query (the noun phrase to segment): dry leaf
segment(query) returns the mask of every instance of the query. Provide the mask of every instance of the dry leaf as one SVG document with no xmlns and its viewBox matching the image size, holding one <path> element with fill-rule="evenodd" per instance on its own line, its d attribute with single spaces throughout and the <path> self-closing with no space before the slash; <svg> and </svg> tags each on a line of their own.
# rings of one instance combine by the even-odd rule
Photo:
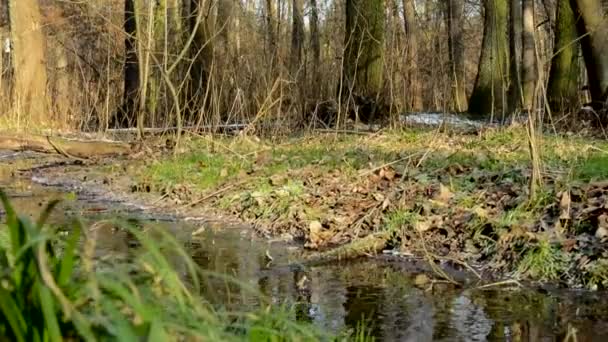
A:
<svg viewBox="0 0 608 342">
<path fill-rule="evenodd" d="M 454 195 L 450 190 L 450 189 L 442 184 L 440 184 L 439 194 L 436 194 L 438 195 L 434 197 L 435 201 L 440 202 L 446 204 L 451 200 Z"/>
<path fill-rule="evenodd" d="M 560 219 L 567 219 L 567 220 L 571 219 L 571 200 L 570 191 L 564 191 L 561 196 L 560 203 Z"/>
</svg>

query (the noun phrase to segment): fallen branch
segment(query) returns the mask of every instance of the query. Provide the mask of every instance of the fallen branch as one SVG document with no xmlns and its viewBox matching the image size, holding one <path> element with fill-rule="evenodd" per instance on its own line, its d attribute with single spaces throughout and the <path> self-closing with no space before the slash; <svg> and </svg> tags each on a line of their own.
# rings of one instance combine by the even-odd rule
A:
<svg viewBox="0 0 608 342">
<path fill-rule="evenodd" d="M 60 154 L 72 159 L 86 159 L 94 157 L 108 156 L 125 155 L 131 152 L 131 146 L 127 143 L 90 140 L 77 140 L 37 135 L 20 135 L 0 134 L 0 149 L 16 151 L 22 151 L 26 150 L 45 153 L 55 153 Z"/>
</svg>

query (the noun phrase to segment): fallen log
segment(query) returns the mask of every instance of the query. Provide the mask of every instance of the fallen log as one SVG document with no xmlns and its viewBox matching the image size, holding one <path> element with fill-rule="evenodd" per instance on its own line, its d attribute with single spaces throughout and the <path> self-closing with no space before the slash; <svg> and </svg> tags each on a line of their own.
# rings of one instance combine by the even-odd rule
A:
<svg viewBox="0 0 608 342">
<path fill-rule="evenodd" d="M 22 135 L 0 134 L 0 149 L 16 151 L 23 151 L 27 150 L 45 153 L 57 153 L 73 159 L 86 159 L 94 157 L 103 157 L 110 156 L 125 155 L 131 152 L 131 146 L 126 143 L 109 141 L 87 140 L 78 140 L 55 137 L 36 135 Z"/>
<path fill-rule="evenodd" d="M 380 232 L 378 233 L 373 233 L 360 239 L 356 239 L 348 244 L 308 257 L 298 263 L 305 266 L 317 266 L 328 263 L 349 260 L 381 253 L 386 246 L 391 236 L 386 232 Z"/>
</svg>

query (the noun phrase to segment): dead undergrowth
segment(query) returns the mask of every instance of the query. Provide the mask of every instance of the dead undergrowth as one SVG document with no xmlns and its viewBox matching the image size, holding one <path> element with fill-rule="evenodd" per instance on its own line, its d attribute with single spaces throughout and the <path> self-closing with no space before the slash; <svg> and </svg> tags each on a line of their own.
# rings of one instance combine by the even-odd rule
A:
<svg viewBox="0 0 608 342">
<path fill-rule="evenodd" d="M 196 207 L 234 216 L 254 225 L 259 233 L 269 237 L 300 241 L 309 249 L 323 250 L 363 238 L 373 233 L 388 233 L 387 247 L 403 253 L 426 257 L 431 261 L 449 261 L 518 278 L 556 282 L 572 287 L 608 288 L 608 143 L 571 136 L 546 136 L 543 141 L 544 187 L 540 195 L 531 203 L 528 194 L 530 165 L 524 129 L 511 128 L 466 135 L 411 130 L 386 132 L 363 136 L 323 134 L 271 141 L 247 137 L 227 138 L 189 137 L 175 157 L 153 149 L 124 168 L 136 181 L 131 190 L 158 193 L 161 200 L 179 207 Z"/>
</svg>

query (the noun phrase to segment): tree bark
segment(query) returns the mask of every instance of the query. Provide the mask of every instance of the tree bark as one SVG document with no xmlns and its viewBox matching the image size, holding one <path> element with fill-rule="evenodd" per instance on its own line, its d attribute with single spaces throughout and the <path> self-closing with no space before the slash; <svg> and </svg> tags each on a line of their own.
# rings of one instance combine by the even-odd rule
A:
<svg viewBox="0 0 608 342">
<path fill-rule="evenodd" d="M 588 85 L 592 100 L 592 106 L 596 109 L 601 109 L 607 105 L 608 89 L 608 17 L 606 5 L 602 0 L 571 0 L 571 5 L 578 19 L 576 23 L 579 36 L 582 36 L 581 43 L 584 58 L 588 77 Z"/>
<path fill-rule="evenodd" d="M 312 77 L 310 89 L 313 99 L 317 99 L 321 93 L 319 85 L 321 84 L 321 75 L 320 71 L 321 61 L 321 53 L 319 31 L 319 21 L 317 0 L 310 0 L 310 45 L 312 52 L 312 60 L 311 71 Z"/>
<path fill-rule="evenodd" d="M 310 15 L 310 35 L 311 47 L 313 58 L 313 66 L 316 70 L 320 65 L 320 57 L 321 53 L 320 48 L 319 27 L 318 8 L 317 4 L 317 0 L 310 0 L 310 8 L 311 6 Z"/>
<path fill-rule="evenodd" d="M 535 9 L 534 0 L 522 0 L 523 16 L 523 33 L 522 40 L 523 48 L 522 65 L 523 95 L 522 99 L 523 108 L 528 111 L 531 111 L 534 105 L 534 99 L 536 84 L 538 77 L 537 63 L 535 41 Z"/>
<path fill-rule="evenodd" d="M 509 71 L 510 75 L 508 93 L 508 109 L 511 114 L 521 109 L 522 99 L 523 96 L 521 74 L 522 54 L 522 40 L 523 18 L 521 0 L 510 0 L 509 5 L 510 14 L 509 23 L 509 54 L 510 58 L 509 63 Z"/>
<path fill-rule="evenodd" d="M 478 73 L 476 79 L 474 88 L 469 101 L 469 112 L 476 116 L 496 116 L 496 114 L 504 114 L 506 110 L 505 100 L 506 98 L 508 74 L 508 51 L 509 47 L 508 38 L 508 4 L 507 0 L 484 0 L 485 14 L 481 57 L 478 66 Z"/>
<path fill-rule="evenodd" d="M 293 75 L 301 74 L 300 68 L 302 62 L 303 46 L 305 38 L 303 16 L 303 0 L 292 0 L 292 26 L 291 45 L 290 68 Z"/>
<path fill-rule="evenodd" d="M 124 81 L 123 102 L 122 109 L 116 115 L 115 120 L 112 126 L 119 127 L 129 127 L 134 123 L 138 112 L 140 80 L 139 67 L 139 62 L 137 52 L 137 26 L 135 12 L 135 0 L 125 0 L 125 11 L 124 30 L 126 35 L 125 40 L 125 61 L 123 69 L 124 75 Z"/>
<path fill-rule="evenodd" d="M 265 12 L 266 28 L 265 26 L 266 34 L 266 41 L 267 45 L 266 47 L 267 57 L 271 68 L 275 67 L 277 60 L 277 39 L 275 29 L 275 10 L 273 0 L 265 0 Z"/>
<path fill-rule="evenodd" d="M 9 10 L 11 33 L 12 52 L 14 72 L 13 109 L 17 111 L 21 118 L 28 119 L 28 123 L 34 125 L 49 124 L 47 100 L 46 41 L 42 27 L 40 7 L 37 0 L 9 0 Z"/>
<path fill-rule="evenodd" d="M 191 49 L 192 66 L 190 70 L 191 83 L 189 88 L 187 102 L 187 120 L 192 121 L 194 120 L 199 121 L 203 117 L 206 108 L 210 108 L 210 97 L 207 90 L 211 85 L 211 78 L 214 49 L 214 45 L 212 41 L 212 27 L 210 17 L 209 9 L 203 6 L 208 3 L 203 0 L 191 0 L 190 28 L 190 32 L 194 32 L 194 38 Z"/>
<path fill-rule="evenodd" d="M 578 103 L 578 58 L 577 53 L 579 45 L 577 41 L 577 35 L 574 14 L 570 5 L 569 0 L 558 0 L 556 12 L 556 22 L 554 52 L 555 55 L 551 61 L 551 66 L 548 84 L 547 94 L 550 107 L 552 111 L 565 113 L 576 108 Z"/>
<path fill-rule="evenodd" d="M 453 80 L 453 98 L 456 110 L 460 112 L 466 111 L 467 107 L 467 101 L 465 83 L 465 52 L 463 30 L 463 26 L 464 0 L 448 0 L 448 43 L 450 55 L 451 76 Z"/>
<path fill-rule="evenodd" d="M 410 90 L 409 98 L 410 97 L 408 108 L 411 111 L 416 112 L 422 110 L 422 86 L 419 78 L 418 57 L 418 31 L 416 23 L 416 13 L 414 0 L 403 0 L 404 14 L 404 21 L 406 40 L 406 60 L 405 62 L 408 67 L 407 70 L 407 84 Z"/>
<path fill-rule="evenodd" d="M 367 103 L 374 103 L 368 113 L 360 113 L 362 121 L 366 121 L 365 116 L 373 121 L 377 107 L 374 105 L 381 101 L 384 62 L 383 57 L 385 21 L 384 14 L 384 0 L 346 0 L 346 26 L 344 60 L 344 90 L 351 93 L 355 98 Z"/>
</svg>

